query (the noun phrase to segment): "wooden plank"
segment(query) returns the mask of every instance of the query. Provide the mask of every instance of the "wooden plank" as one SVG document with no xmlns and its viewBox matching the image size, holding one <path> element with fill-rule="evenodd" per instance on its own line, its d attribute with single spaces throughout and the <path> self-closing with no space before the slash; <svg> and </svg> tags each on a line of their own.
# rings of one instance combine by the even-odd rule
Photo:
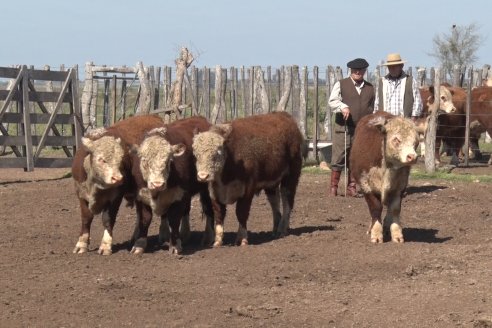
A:
<svg viewBox="0 0 492 328">
<path fill-rule="evenodd" d="M 25 143 L 24 149 L 23 153 L 26 158 L 26 171 L 30 172 L 34 169 L 33 150 L 31 138 L 30 108 L 29 106 L 28 93 L 29 88 L 28 85 L 29 77 L 28 79 L 27 67 L 23 65 L 22 74 L 22 89 L 23 99 L 22 103 L 23 123 L 21 125 L 23 132 Z"/>
<path fill-rule="evenodd" d="M 59 94 L 59 92 L 39 91 L 35 90 L 33 91 L 29 91 L 28 98 L 30 102 L 50 102 L 54 103 L 58 100 Z M 68 103 L 72 101 L 72 99 L 71 95 L 72 94 L 66 93 L 62 99 L 63 104 L 64 103 Z"/>
<path fill-rule="evenodd" d="M 8 136 L 9 134 L 8 132 L 3 125 L 4 124 L 0 124 L 0 130 L 3 136 Z M 22 155 L 21 153 L 16 146 L 11 146 L 12 149 L 14 153 L 17 157 L 21 157 Z"/>
<path fill-rule="evenodd" d="M 10 93 L 12 92 L 13 94 L 10 99 L 10 101 L 19 101 L 22 99 L 22 95 L 21 94 L 18 90 L 14 89 L 10 89 L 12 90 L 0 90 L 0 101 L 6 100 Z M 2 107 L 3 109 L 3 106 Z"/>
<path fill-rule="evenodd" d="M 0 168 L 25 168 L 27 159 L 26 157 L 21 157 L 9 158 L 1 157 L 0 160 Z"/>
<path fill-rule="evenodd" d="M 67 71 L 51 71 L 30 69 L 28 72 L 29 78 L 33 80 L 52 81 L 59 81 L 57 82 L 65 81 L 70 73 Z"/>
<path fill-rule="evenodd" d="M 50 113 L 30 113 L 30 118 L 31 124 L 47 124 L 50 117 Z M 5 113 L 2 120 L 2 123 L 23 123 L 23 114 L 19 113 Z M 74 124 L 73 114 L 58 114 L 55 118 L 54 124 Z"/>
<path fill-rule="evenodd" d="M 37 158 L 36 160 L 35 167 L 40 168 L 71 168 L 73 160 L 73 158 Z"/>
<path fill-rule="evenodd" d="M 72 136 L 47 136 L 44 143 L 45 146 L 75 146 L 75 138 Z M 8 146 L 23 146 L 25 143 L 25 136 L 10 136 L 0 135 L 0 144 Z M 41 136 L 31 136 L 31 144 L 34 146 L 38 146 L 41 141 Z M 71 156 L 70 152 L 67 156 Z"/>
<path fill-rule="evenodd" d="M 14 68 L 4 67 L 0 67 L 0 77 L 3 78 L 13 79 L 19 76 L 19 71 L 20 73 L 21 68 Z"/>
</svg>

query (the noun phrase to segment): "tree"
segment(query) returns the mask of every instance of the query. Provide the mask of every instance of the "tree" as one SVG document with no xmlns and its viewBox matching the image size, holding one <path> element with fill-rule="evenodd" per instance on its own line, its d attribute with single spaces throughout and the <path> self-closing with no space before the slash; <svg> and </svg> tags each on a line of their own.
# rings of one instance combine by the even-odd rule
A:
<svg viewBox="0 0 492 328">
<path fill-rule="evenodd" d="M 450 28 L 450 33 L 442 33 L 433 37 L 433 53 L 429 53 L 430 56 L 434 57 L 438 60 L 446 75 L 451 76 L 454 66 L 457 66 L 463 69 L 463 68 L 476 62 L 477 61 L 477 57 L 476 53 L 483 41 L 483 37 L 477 32 L 480 28 L 477 24 L 474 23 L 464 26 L 454 25 Z"/>
</svg>

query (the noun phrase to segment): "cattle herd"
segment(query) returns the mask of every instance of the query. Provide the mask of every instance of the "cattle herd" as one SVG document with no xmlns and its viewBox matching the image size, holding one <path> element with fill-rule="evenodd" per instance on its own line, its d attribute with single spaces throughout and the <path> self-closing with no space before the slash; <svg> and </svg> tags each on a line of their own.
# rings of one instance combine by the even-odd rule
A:
<svg viewBox="0 0 492 328">
<path fill-rule="evenodd" d="M 254 196 L 264 191 L 271 207 L 273 216 L 272 233 L 278 237 L 287 235 L 303 161 L 304 140 L 296 122 L 287 112 L 276 112 L 236 119 L 225 124 L 212 124 L 202 117 L 196 116 L 166 123 L 158 115 L 143 115 L 131 117 L 106 128 L 95 129 L 86 133 L 74 157 L 72 172 L 77 197 L 80 203 L 81 231 L 73 253 L 87 253 L 89 248 L 91 224 L 95 215 L 101 214 L 105 230 L 97 253 L 104 255 L 111 255 L 113 230 L 120 205 L 125 200 L 136 209 L 136 222 L 132 240 L 131 254 L 140 254 L 145 252 L 149 227 L 153 217 L 160 218 L 159 243 L 169 243 L 170 254 L 179 254 L 190 235 L 189 217 L 192 197 L 198 195 L 206 219 L 202 242 L 206 246 L 220 247 L 223 243 L 224 223 L 227 205 L 235 204 L 235 212 L 239 225 L 236 242 L 239 246 L 248 244 L 247 223 Z M 404 242 L 400 219 L 401 199 L 407 185 L 411 166 L 416 162 L 419 139 L 425 132 L 428 118 L 413 122 L 381 111 L 362 118 L 357 127 L 350 157 L 351 170 L 366 200 L 371 218 L 369 232 L 371 243 L 382 243 L 384 234 L 390 235 L 393 242 Z M 434 88 L 421 89 L 426 111 L 439 110 L 436 146 L 442 141 L 448 145 L 456 156 L 464 143 L 466 92 L 460 88 L 440 86 L 440 109 L 434 108 Z M 473 90 L 470 121 L 474 122 L 471 139 L 486 131 L 492 134 L 492 118 L 489 114 L 492 104 L 492 88 L 483 87 Z M 381 217 L 384 205 L 388 208 L 383 221 Z"/>
</svg>

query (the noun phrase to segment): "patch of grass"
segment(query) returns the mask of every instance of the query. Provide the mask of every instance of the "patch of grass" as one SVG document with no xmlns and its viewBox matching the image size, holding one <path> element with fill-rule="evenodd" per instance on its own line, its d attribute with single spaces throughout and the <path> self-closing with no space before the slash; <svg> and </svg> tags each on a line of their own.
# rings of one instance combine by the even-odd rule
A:
<svg viewBox="0 0 492 328">
<path fill-rule="evenodd" d="M 413 167 L 410 175 L 412 179 L 431 180 L 443 180 L 452 181 L 469 182 L 473 182 L 492 183 L 492 176 L 488 175 L 463 174 L 453 173 L 451 168 L 447 167 L 436 169 L 436 172 L 432 173 L 428 173 L 423 170 Z M 327 170 L 322 170 L 317 166 L 309 165 L 302 168 L 302 174 L 330 175 L 331 171 Z"/>
<path fill-rule="evenodd" d="M 450 181 L 473 182 L 484 182 L 488 183 L 492 182 L 492 176 L 488 175 L 461 174 L 452 173 L 448 168 L 441 169 L 437 169 L 435 173 L 428 173 L 424 171 L 414 168 L 412 168 L 411 177 L 417 179 L 427 179 L 425 180 L 440 179 Z"/>
<path fill-rule="evenodd" d="M 302 174 L 314 174 L 325 175 L 329 175 L 331 172 L 332 171 L 320 169 L 319 166 L 314 166 L 310 165 L 308 166 L 304 166 L 302 170 Z"/>
</svg>

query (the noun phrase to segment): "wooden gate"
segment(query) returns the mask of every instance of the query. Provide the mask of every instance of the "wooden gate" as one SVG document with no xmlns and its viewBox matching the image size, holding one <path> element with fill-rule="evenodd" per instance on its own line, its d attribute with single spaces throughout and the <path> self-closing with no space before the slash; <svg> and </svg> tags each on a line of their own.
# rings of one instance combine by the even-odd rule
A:
<svg viewBox="0 0 492 328">
<path fill-rule="evenodd" d="M 70 167 L 76 150 L 79 144 L 83 126 L 81 120 L 78 92 L 77 70 L 72 68 L 67 71 L 51 71 L 28 69 L 25 65 L 20 68 L 14 68 L 0 67 L 0 78 L 13 80 L 8 90 L 0 90 L 0 105 L 3 100 L 0 112 L 0 143 L 6 150 L 8 146 L 12 151 L 10 155 L 0 156 L 0 168 L 23 168 L 27 171 L 31 171 L 36 167 L 53 168 Z M 60 91 L 41 91 L 43 84 L 50 81 L 62 83 Z M 68 133 L 63 133 L 59 131 L 64 129 Z M 8 111 L 9 107 L 14 109 Z"/>
</svg>

